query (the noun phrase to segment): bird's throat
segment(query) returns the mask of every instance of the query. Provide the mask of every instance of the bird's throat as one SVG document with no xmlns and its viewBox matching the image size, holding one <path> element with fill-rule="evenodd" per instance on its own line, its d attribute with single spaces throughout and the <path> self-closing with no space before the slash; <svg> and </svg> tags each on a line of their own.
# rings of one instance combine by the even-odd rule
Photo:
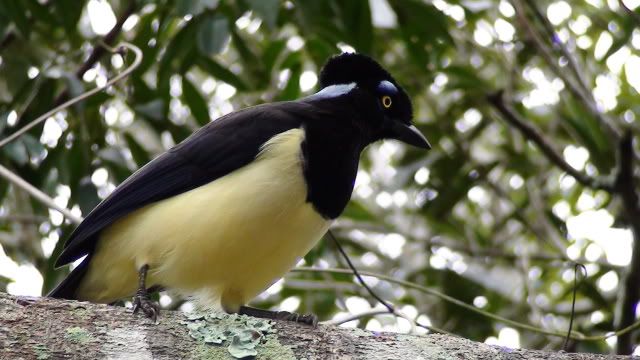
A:
<svg viewBox="0 0 640 360">
<path fill-rule="evenodd" d="M 305 139 L 301 146 L 304 159 L 304 174 L 308 189 L 307 199 L 322 216 L 328 219 L 335 219 L 341 214 L 350 199 L 354 185 L 358 167 L 360 153 L 364 147 L 363 142 L 357 135 L 356 131 L 345 131 L 343 125 L 340 132 L 335 131 L 330 127 L 319 127 L 307 126 L 305 130 Z"/>
</svg>

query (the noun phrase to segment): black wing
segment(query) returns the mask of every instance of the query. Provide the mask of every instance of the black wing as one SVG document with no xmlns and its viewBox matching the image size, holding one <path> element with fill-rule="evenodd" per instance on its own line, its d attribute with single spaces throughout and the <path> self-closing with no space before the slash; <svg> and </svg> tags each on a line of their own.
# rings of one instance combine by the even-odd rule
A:
<svg viewBox="0 0 640 360">
<path fill-rule="evenodd" d="M 87 216 L 75 230 L 67 241 L 64 249 L 56 262 L 56 266 L 64 265 L 92 252 L 96 244 L 99 232 L 125 215 L 148 204 L 168 198 L 201 186 L 225 175 L 251 162 L 259 152 L 261 146 L 270 138 L 282 132 L 301 126 L 304 118 L 314 113 L 312 106 L 304 102 L 285 102 L 257 106 L 231 113 L 212 122 L 202 128 L 173 148 L 150 162 L 136 172 L 119 186 Z"/>
</svg>

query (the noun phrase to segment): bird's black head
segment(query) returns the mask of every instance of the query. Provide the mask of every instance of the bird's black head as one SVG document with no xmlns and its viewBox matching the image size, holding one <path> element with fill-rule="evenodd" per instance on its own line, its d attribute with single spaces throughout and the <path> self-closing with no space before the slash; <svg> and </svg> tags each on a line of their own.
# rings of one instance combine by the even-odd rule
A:
<svg viewBox="0 0 640 360">
<path fill-rule="evenodd" d="M 320 80 L 321 91 L 316 95 L 321 97 L 346 96 L 353 97 L 364 125 L 371 134 L 371 141 L 387 138 L 400 140 L 408 144 L 429 149 L 430 145 L 426 139 L 412 124 L 413 111 L 411 101 L 406 93 L 393 77 L 374 60 L 364 54 L 350 53 L 344 53 L 328 59 L 320 74 Z"/>
</svg>

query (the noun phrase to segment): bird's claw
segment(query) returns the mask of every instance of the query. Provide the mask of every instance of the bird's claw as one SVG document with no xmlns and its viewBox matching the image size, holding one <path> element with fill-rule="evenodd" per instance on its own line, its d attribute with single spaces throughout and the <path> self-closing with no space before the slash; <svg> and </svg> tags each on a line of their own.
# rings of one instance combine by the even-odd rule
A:
<svg viewBox="0 0 640 360">
<path fill-rule="evenodd" d="M 133 298 L 133 312 L 135 315 L 140 309 L 144 313 L 146 317 L 152 319 L 154 323 L 157 321 L 157 317 L 159 312 L 159 307 L 157 303 L 150 299 L 148 295 L 139 293 Z"/>
<path fill-rule="evenodd" d="M 290 321 L 307 325 L 309 325 L 315 328 L 318 323 L 318 319 L 316 315 L 311 313 L 303 314 L 302 315 L 294 312 L 281 311 L 277 313 L 277 318 L 280 320 Z"/>
</svg>

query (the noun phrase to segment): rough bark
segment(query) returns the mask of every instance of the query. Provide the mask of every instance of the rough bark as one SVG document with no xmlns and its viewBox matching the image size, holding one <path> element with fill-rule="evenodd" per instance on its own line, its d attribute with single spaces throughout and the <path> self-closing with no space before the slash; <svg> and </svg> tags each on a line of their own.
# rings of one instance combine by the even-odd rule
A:
<svg viewBox="0 0 640 360">
<path fill-rule="evenodd" d="M 269 323 L 252 318 L 215 314 L 203 317 L 170 311 L 163 311 L 156 325 L 142 316 L 134 316 L 125 308 L 70 301 L 63 301 L 45 298 L 23 298 L 0 293 L 0 359 L 233 359 L 232 351 L 257 350 L 257 359 L 492 359 L 612 359 L 609 355 L 555 353 L 520 349 L 515 350 L 487 345 L 460 338 L 442 335 L 428 335 L 424 336 L 368 332 L 362 330 L 319 325 L 317 329 L 286 322 Z M 228 339 L 215 346 L 225 335 Z"/>
</svg>

